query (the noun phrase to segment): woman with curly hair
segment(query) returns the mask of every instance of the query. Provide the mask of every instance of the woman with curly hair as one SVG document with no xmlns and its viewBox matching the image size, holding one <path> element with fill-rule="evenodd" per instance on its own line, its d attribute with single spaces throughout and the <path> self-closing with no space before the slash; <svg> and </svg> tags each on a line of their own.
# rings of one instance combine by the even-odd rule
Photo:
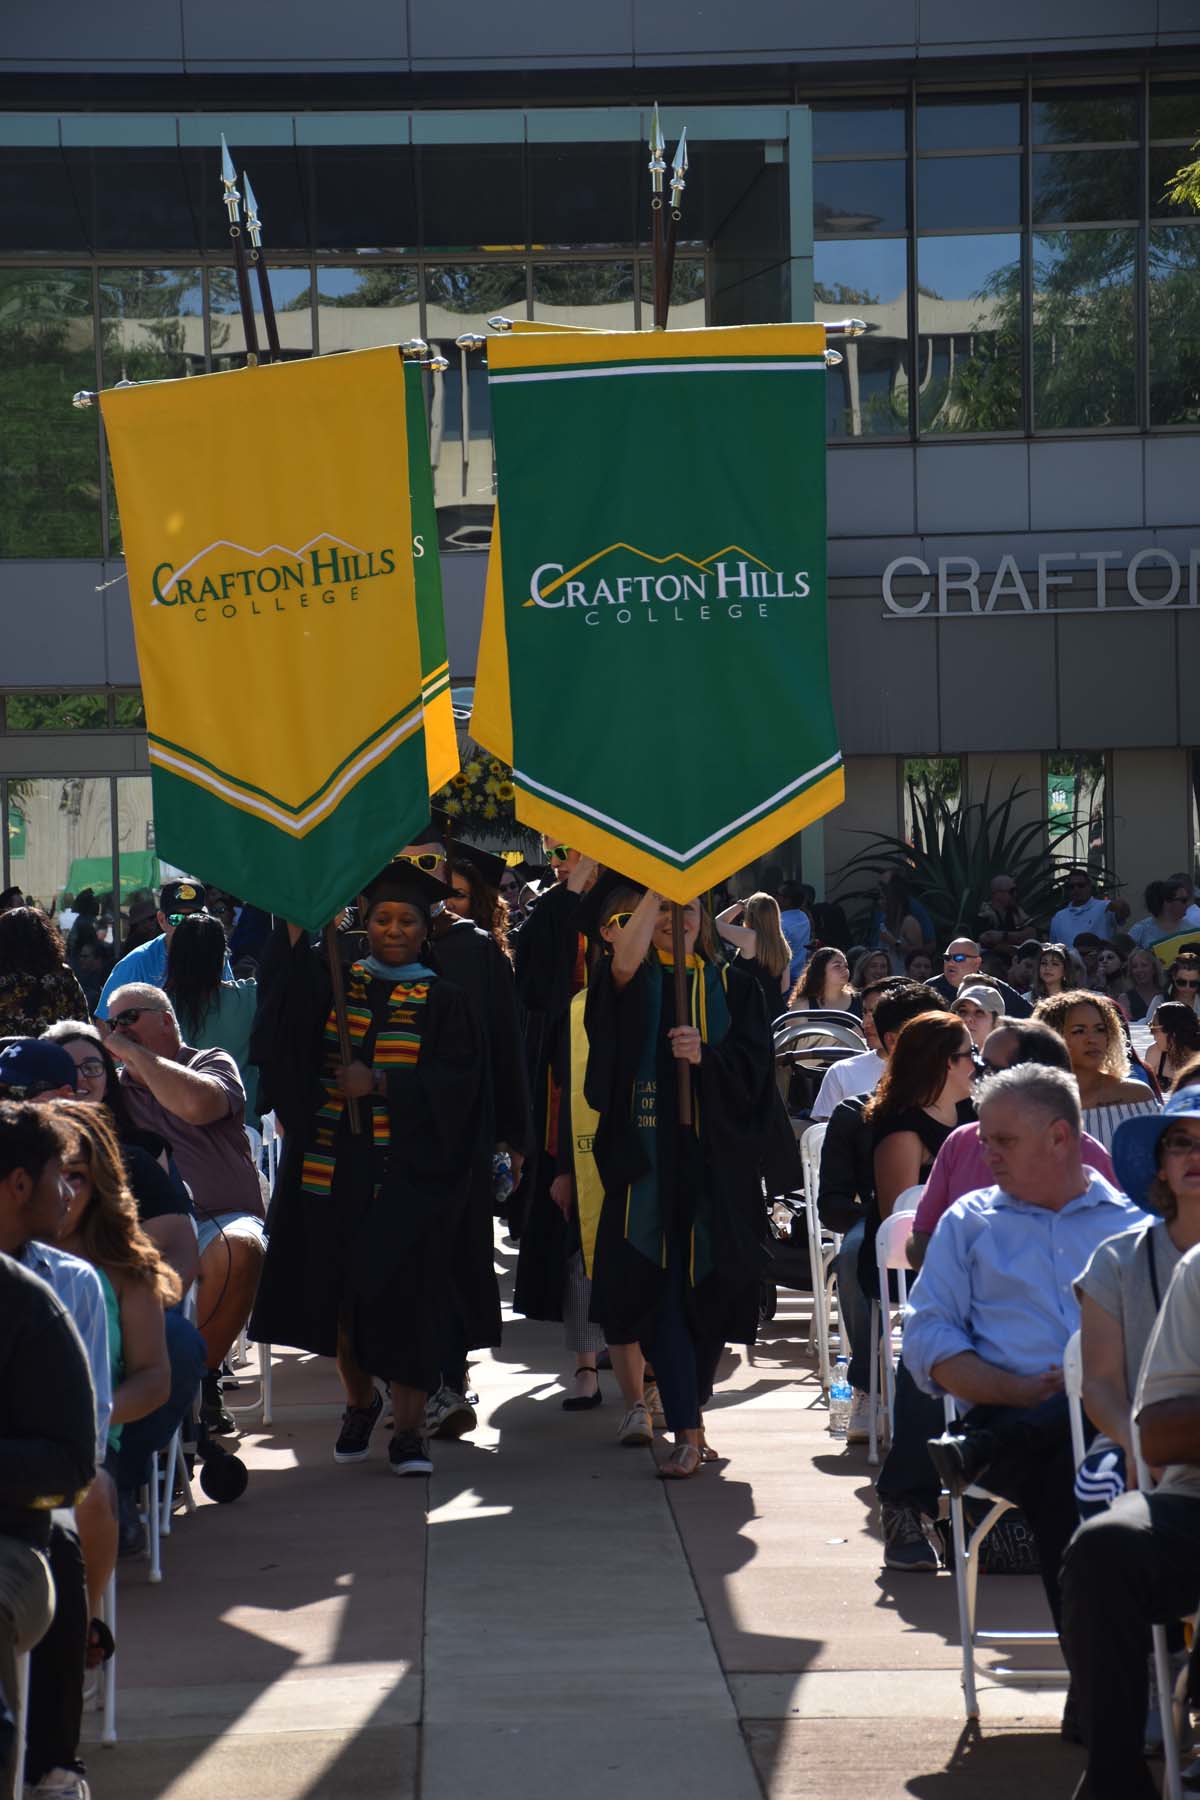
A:
<svg viewBox="0 0 1200 1800">
<path fill-rule="evenodd" d="M 1122 1017 L 1114 1002 L 1105 996 L 1078 988 L 1039 1001 L 1033 1016 L 1045 1022 L 1064 1039 L 1080 1091 L 1084 1129 L 1111 1151 L 1114 1131 L 1124 1119 L 1159 1110 L 1160 1103 L 1143 1081 L 1129 1078 L 1130 1063 Z"/>
<path fill-rule="evenodd" d="M 120 1148 L 112 1126 L 100 1108 L 66 1100 L 54 1103 L 55 1119 L 69 1132 L 73 1144 L 63 1164 L 63 1179 L 70 1196 L 57 1241 L 60 1247 L 94 1266 L 105 1294 L 113 1394 L 106 1463 L 77 1513 L 93 1624 L 89 1642 L 89 1661 L 93 1665 L 111 1652 L 111 1642 L 96 1625 L 102 1598 L 117 1557 L 117 1513 L 116 1492 L 123 1425 L 155 1412 L 169 1400 L 171 1383 L 163 1310 L 181 1298 L 181 1281 L 139 1224 L 136 1203 L 128 1185 Z"/>
<path fill-rule="evenodd" d="M 77 978 L 66 962 L 65 944 L 55 925 L 38 907 L 18 906 L 0 914 L 0 1036 L 39 1037 L 57 1019 L 91 1016 L 86 998 Z"/>
<path fill-rule="evenodd" d="M 791 1010 L 831 1009 L 847 1012 L 858 1011 L 858 997 L 850 981 L 849 964 L 843 951 L 827 945 L 814 953 L 788 998 L 788 1005 Z"/>
<path fill-rule="evenodd" d="M 1168 1001 L 1157 1007 L 1151 1027 L 1154 1043 L 1145 1055 L 1145 1065 L 1155 1076 L 1164 1092 L 1171 1087 L 1183 1066 L 1200 1050 L 1200 1019 L 1191 1007 L 1176 1001 Z"/>
<path fill-rule="evenodd" d="M 503 859 L 455 840 L 447 843 L 447 878 L 450 890 L 444 902 L 447 911 L 459 918 L 473 921 L 476 926 L 486 931 L 510 960 L 512 953 L 508 942 L 509 908 L 499 891 L 499 883 L 505 871 Z"/>
</svg>

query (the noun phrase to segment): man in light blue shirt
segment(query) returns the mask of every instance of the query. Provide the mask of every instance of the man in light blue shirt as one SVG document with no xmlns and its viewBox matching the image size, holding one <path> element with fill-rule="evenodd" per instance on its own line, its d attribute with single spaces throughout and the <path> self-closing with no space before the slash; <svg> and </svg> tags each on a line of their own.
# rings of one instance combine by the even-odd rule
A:
<svg viewBox="0 0 1200 1800">
<path fill-rule="evenodd" d="M 1101 1242 L 1144 1220 L 1143 1212 L 1081 1161 L 1079 1092 L 1073 1077 L 1057 1069 L 1027 1063 L 986 1080 L 978 1094 L 980 1144 L 998 1186 L 963 1196 L 943 1215 L 912 1293 L 904 1333 L 904 1361 L 917 1384 L 930 1394 L 949 1394 L 969 1408 L 953 1430 L 930 1443 L 930 1455 L 946 1487 L 958 1494 L 975 1481 L 1021 1506 L 1033 1529 L 1056 1628 L 1059 1621 L 1059 1564 L 1076 1522 L 1071 1449 L 1062 1371 L 1064 1348 L 1080 1321 L 1073 1283 Z"/>
<path fill-rule="evenodd" d="M 161 935 L 133 949 L 115 963 L 106 980 L 95 1010 L 96 1019 L 107 1019 L 109 996 L 121 987 L 133 984 L 143 984 L 162 988 L 165 976 L 168 951 L 178 922 L 184 915 L 206 912 L 205 888 L 202 883 L 186 880 L 166 882 L 161 891 L 157 917 Z M 222 979 L 232 981 L 232 969 L 227 955 Z"/>
</svg>

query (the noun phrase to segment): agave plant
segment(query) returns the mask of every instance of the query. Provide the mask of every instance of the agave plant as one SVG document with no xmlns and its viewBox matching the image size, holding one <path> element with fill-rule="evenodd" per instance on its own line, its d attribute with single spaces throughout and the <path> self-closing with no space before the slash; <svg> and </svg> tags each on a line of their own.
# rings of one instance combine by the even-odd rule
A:
<svg viewBox="0 0 1200 1800">
<path fill-rule="evenodd" d="M 962 806 L 939 793 L 908 787 L 913 824 L 911 841 L 889 833 L 863 832 L 870 842 L 844 866 L 843 877 L 899 875 L 930 912 L 939 939 L 974 931 L 993 877 L 1003 873 L 1014 879 L 1020 907 L 1033 921 L 1044 921 L 1062 903 L 1059 890 L 1063 875 L 1076 859 L 1060 851 L 1076 829 L 1075 821 L 1039 818 L 1013 824 L 1013 808 L 1032 791 L 1013 785 L 1004 801 L 992 806 L 989 781 L 981 800 Z M 842 899 L 874 899 L 874 892 L 858 888 Z M 1099 886 L 1111 880 L 1108 870 L 1093 870 Z"/>
</svg>

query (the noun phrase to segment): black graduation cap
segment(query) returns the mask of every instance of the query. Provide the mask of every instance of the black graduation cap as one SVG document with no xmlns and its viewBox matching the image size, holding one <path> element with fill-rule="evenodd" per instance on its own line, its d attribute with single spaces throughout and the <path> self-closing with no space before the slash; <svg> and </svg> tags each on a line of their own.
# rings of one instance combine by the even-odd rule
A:
<svg viewBox="0 0 1200 1800">
<path fill-rule="evenodd" d="M 645 885 L 613 870 L 602 867 L 593 886 L 583 897 L 577 915 L 578 930 L 592 938 L 598 940 L 601 928 L 612 915 L 613 908 L 610 903 L 622 889 L 632 889 L 639 895 L 645 891 Z"/>
<path fill-rule="evenodd" d="M 439 843 L 447 846 L 452 839 L 453 825 L 449 815 L 440 808 L 434 807 L 428 823 L 413 832 L 408 841 L 413 844 L 424 843 Z"/>
<path fill-rule="evenodd" d="M 363 920 L 374 905 L 384 901 L 405 902 L 419 909 L 428 917 L 436 905 L 444 900 L 449 890 L 444 882 L 400 856 L 369 882 L 363 892 Z"/>
<path fill-rule="evenodd" d="M 469 845 L 455 839 L 448 842 L 446 846 L 448 860 L 451 867 L 465 864 L 470 866 L 490 888 L 497 889 L 507 866 L 502 856 L 489 853 L 473 845 Z"/>
</svg>

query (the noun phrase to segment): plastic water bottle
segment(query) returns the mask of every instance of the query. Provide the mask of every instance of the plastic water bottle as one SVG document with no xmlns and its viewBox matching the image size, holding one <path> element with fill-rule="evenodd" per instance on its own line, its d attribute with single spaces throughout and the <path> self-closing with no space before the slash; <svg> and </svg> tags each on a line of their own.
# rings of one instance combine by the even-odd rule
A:
<svg viewBox="0 0 1200 1800">
<path fill-rule="evenodd" d="M 848 1364 L 846 1358 L 839 1357 L 836 1363 L 829 1394 L 829 1433 L 833 1438 L 846 1439 L 852 1402 L 852 1391 L 848 1375 Z"/>
</svg>

